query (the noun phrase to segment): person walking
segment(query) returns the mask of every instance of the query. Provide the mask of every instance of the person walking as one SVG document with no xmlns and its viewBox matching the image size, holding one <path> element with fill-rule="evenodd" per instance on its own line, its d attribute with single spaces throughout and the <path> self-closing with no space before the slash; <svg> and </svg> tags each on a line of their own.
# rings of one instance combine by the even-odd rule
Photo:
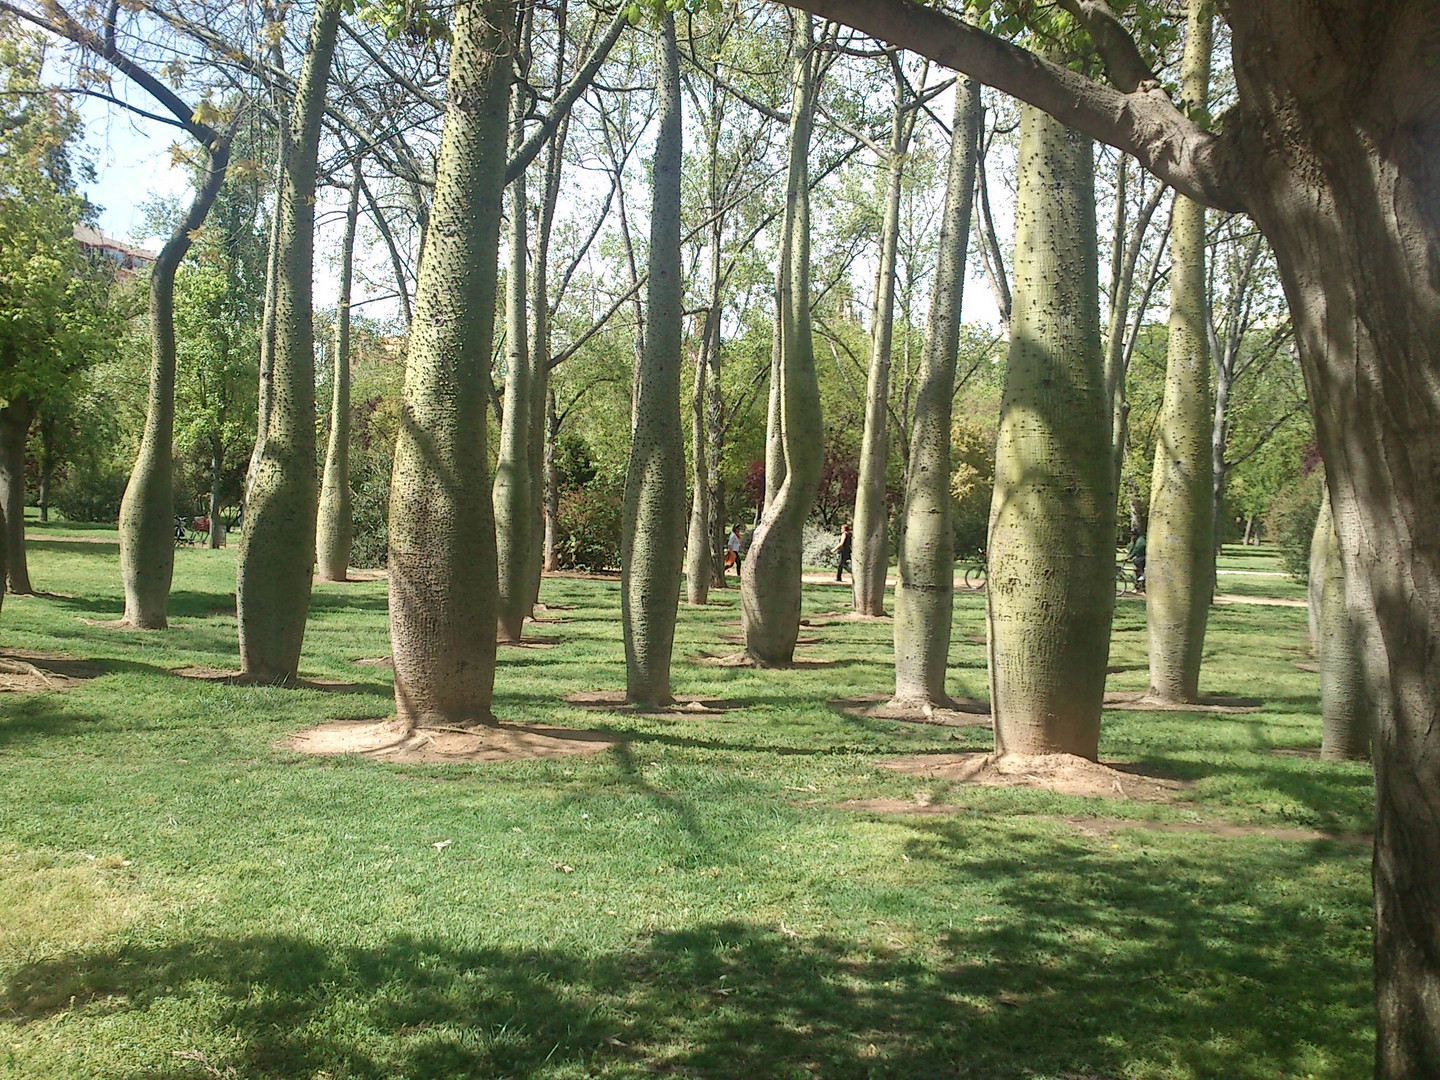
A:
<svg viewBox="0 0 1440 1080">
<path fill-rule="evenodd" d="M 734 567 L 738 579 L 742 568 L 744 552 L 744 544 L 741 524 L 737 523 L 733 527 L 726 542 L 725 568 Z"/>
<path fill-rule="evenodd" d="M 850 523 L 842 524 L 840 540 L 831 552 L 837 556 L 837 570 L 836 581 L 843 581 L 843 574 L 847 571 L 851 571 L 852 534 Z"/>
</svg>

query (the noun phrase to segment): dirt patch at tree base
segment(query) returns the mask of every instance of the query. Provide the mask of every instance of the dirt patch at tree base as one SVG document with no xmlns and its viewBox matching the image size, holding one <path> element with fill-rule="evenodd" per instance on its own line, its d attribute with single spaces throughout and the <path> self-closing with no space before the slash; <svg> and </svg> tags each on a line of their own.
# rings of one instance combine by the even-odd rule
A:
<svg viewBox="0 0 1440 1080">
<path fill-rule="evenodd" d="M 341 680 L 322 678 L 306 678 L 285 682 L 278 682 L 248 675 L 238 670 L 222 669 L 201 665 L 172 669 L 170 674 L 183 678 L 201 681 L 221 682 L 237 686 L 278 686 L 290 689 L 304 689 L 338 693 L 366 693 L 370 687 Z"/>
<path fill-rule="evenodd" d="M 0 693 L 31 693 L 43 691 L 69 689 L 104 673 L 103 667 L 96 663 L 69 656 L 22 649 L 0 650 Z"/>
<path fill-rule="evenodd" d="M 1255 699 L 1220 695 L 1203 695 L 1197 703 L 1172 703 L 1153 699 L 1145 692 L 1111 692 L 1104 695 L 1104 708 L 1131 711 L 1183 712 L 1225 714 L 1258 713 L 1263 707 L 1263 703 Z"/>
<path fill-rule="evenodd" d="M 326 579 L 315 573 L 312 579 L 312 584 L 337 584 L 370 582 L 386 580 L 388 571 L 383 568 L 348 568 L 344 579 Z"/>
<path fill-rule="evenodd" d="M 1318 674 L 1321 670 L 1320 665 L 1314 662 L 1307 662 L 1295 661 L 1294 666 L 1301 671 Z"/>
<path fill-rule="evenodd" d="M 777 664 L 766 664 L 760 662 L 746 652 L 718 655 L 702 652 L 694 655 L 690 658 L 693 662 L 705 666 L 732 668 L 742 667 L 768 669 L 799 669 L 832 666 L 837 661 L 811 657 L 794 657 L 789 663 Z"/>
<path fill-rule="evenodd" d="M 951 707 L 939 707 L 898 701 L 885 695 L 866 695 L 854 697 L 833 699 L 827 703 L 842 713 L 859 718 L 888 720 L 953 727 L 988 726 L 992 723 L 988 702 L 967 698 L 951 698 Z"/>
<path fill-rule="evenodd" d="M 744 645 L 746 640 L 743 633 L 729 633 L 718 636 L 720 640 L 728 644 Z M 817 637 L 797 637 L 796 646 L 812 646 L 821 644 L 821 639 Z"/>
<path fill-rule="evenodd" d="M 857 622 L 862 623 L 880 624 L 893 622 L 892 616 L 888 615 L 870 616 L 851 611 L 838 611 L 834 612 L 822 612 L 808 618 L 801 618 L 800 626 L 816 628 L 832 625 Z"/>
<path fill-rule="evenodd" d="M 671 706 L 660 708 L 643 708 L 626 702 L 625 691 L 581 691 L 569 694 L 563 699 L 566 703 L 590 710 L 632 713 L 654 716 L 672 716 L 676 717 L 724 713 L 739 707 L 737 701 L 702 695 L 676 695 Z"/>
<path fill-rule="evenodd" d="M 77 620 L 83 624 L 95 628 L 140 634 L 155 632 L 151 629 L 138 627 L 123 618 L 109 619 L 94 619 L 77 615 Z M 180 620 L 167 619 L 166 629 L 177 629 L 186 627 L 186 623 Z M 229 612 L 218 612 L 214 614 L 234 616 L 233 610 Z"/>
<path fill-rule="evenodd" d="M 352 663 L 359 665 L 366 666 L 380 667 L 393 670 L 393 658 L 387 655 L 382 657 L 364 658 L 359 658 L 352 660 Z"/>
<path fill-rule="evenodd" d="M 1132 765 L 1112 766 L 1068 754 L 1024 755 L 1020 754 L 999 755 L 981 752 L 944 755 L 913 755 L 879 762 L 884 768 L 921 777 L 982 786 L 1038 788 L 1075 796 L 1157 802 L 1177 802 L 1189 786 L 1185 781 L 1145 774 Z"/>
<path fill-rule="evenodd" d="M 384 761 L 408 763 L 483 763 L 560 757 L 599 752 L 618 744 L 621 739 L 608 733 L 558 728 L 501 724 L 460 727 L 412 728 L 395 718 L 380 721 L 368 720 L 333 721 L 297 733 L 279 745 L 299 753 L 318 755 L 358 755 Z"/>
<path fill-rule="evenodd" d="M 521 640 L 497 640 L 497 647 L 502 647 L 545 650 L 554 648 L 564 640 L 560 635 L 522 635 Z"/>
</svg>

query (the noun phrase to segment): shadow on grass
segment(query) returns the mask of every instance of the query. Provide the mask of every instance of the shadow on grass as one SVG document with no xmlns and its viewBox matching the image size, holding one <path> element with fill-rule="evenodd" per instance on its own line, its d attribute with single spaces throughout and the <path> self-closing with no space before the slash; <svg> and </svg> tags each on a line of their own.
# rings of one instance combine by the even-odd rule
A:
<svg viewBox="0 0 1440 1080">
<path fill-rule="evenodd" d="M 0 1005 L 17 1023 L 10 1038 L 63 1013 L 69 1031 L 124 1011 L 178 1025 L 170 1045 L 204 1047 L 214 1065 L 244 1076 L 296 1078 L 330 1074 L 369 1078 L 405 1075 L 444 1078 L 662 1074 L 695 1077 L 1090 1077 L 1126 1074 L 1246 1077 L 1366 1073 L 1370 1054 L 1368 968 L 1362 953 L 1326 952 L 1316 944 L 1335 927 L 1302 902 L 1247 904 L 1255 888 L 1337 857 L 1319 846 L 1231 868 L 1217 881 L 1213 864 L 1185 860 L 1136 866 L 1080 843 L 1022 835 L 1015 858 L 971 857 L 965 827 L 932 823 L 916 830 L 907 850 L 955 877 L 993 881 L 998 915 L 970 916 L 916 948 L 733 920 L 650 934 L 628 945 L 535 948 L 467 947 L 443 938 L 396 935 L 373 946 L 332 945 L 297 935 L 197 937 L 162 946 L 128 946 L 62 955 L 21 968 L 3 988 Z M 179 1061 L 147 1076 L 168 1078 L 195 1075 Z"/>
</svg>

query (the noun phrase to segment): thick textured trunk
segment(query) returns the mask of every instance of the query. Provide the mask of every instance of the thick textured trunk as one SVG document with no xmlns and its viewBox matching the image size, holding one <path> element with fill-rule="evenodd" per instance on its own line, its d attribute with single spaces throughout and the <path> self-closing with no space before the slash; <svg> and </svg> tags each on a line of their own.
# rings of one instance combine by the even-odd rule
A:
<svg viewBox="0 0 1440 1080">
<path fill-rule="evenodd" d="M 515 18 L 515 0 L 471 1 L 455 6 L 447 101 L 428 236 L 419 272 L 391 489 L 389 527 L 389 612 L 397 713 L 409 725 L 473 723 L 490 720 L 496 649 L 496 556 L 492 496 L 486 452 L 486 421 L 506 152 L 507 104 Z"/>
<path fill-rule="evenodd" d="M 1204 206 L 1177 194 L 1171 234 L 1171 303 L 1166 381 L 1157 434 L 1147 546 L 1146 597 L 1151 697 L 1168 702 L 1195 702 L 1199 697 L 1199 676 L 1212 589 L 1210 579 L 1214 564 L 1213 535 L 1212 407 L 1209 390 L 1210 367 L 1206 267 L 1206 211 Z M 1213 0 L 1189 0 L 1182 84 L 1182 96 L 1194 109 L 1203 109 L 1208 97 L 1213 21 Z"/>
<path fill-rule="evenodd" d="M 3 609 L 3 600 L 6 589 L 2 586 L 7 577 L 8 567 L 8 550 L 9 546 L 8 525 L 8 518 L 4 511 L 3 500 L 0 500 L 0 609 Z"/>
<path fill-rule="evenodd" d="M 1321 506 L 1313 533 L 1309 553 L 1307 591 L 1308 632 L 1312 649 L 1318 652 L 1320 645 L 1321 623 L 1325 577 L 1332 543 L 1331 538 L 1334 528 L 1328 486 L 1324 492 Z"/>
<path fill-rule="evenodd" d="M 533 498 L 529 465 L 531 376 L 527 313 L 527 204 L 524 175 L 510 184 L 509 257 L 506 281 L 506 379 L 499 448 L 493 490 L 498 574 L 497 633 L 500 641 L 519 641 L 522 635 L 524 619 L 530 612 L 531 597 L 530 572 Z M 512 92 L 512 139 L 517 147 L 523 142 L 524 89 L 517 85 Z"/>
<path fill-rule="evenodd" d="M 1321 607 L 1319 623 L 1319 650 L 1321 674 L 1322 757 L 1327 759 L 1368 758 L 1370 747 L 1369 714 L 1365 704 L 1361 628 L 1347 607 L 1340 541 L 1335 529 L 1328 491 L 1323 499 L 1316 530 L 1320 551 Z"/>
<path fill-rule="evenodd" d="M 1344 9 L 1336 26 L 1301 24 L 1277 11 L 1231 10 L 1237 80 L 1268 145 L 1283 146 L 1286 156 L 1257 164 L 1252 209 L 1275 252 L 1294 323 L 1331 497 L 1350 614 L 1375 621 L 1360 647 L 1374 740 L 1376 819 L 1374 862 L 1377 1048 L 1376 1075 L 1389 1080 L 1440 1075 L 1440 723 L 1440 375 L 1440 192 L 1434 164 L 1440 154 L 1440 122 L 1434 108 L 1440 76 L 1427 60 L 1440 27 L 1440 10 L 1419 1 Z M 1374 49 L 1351 50 L 1353 39 L 1375 41 Z"/>
<path fill-rule="evenodd" d="M 706 388 L 707 364 L 703 351 L 696 356 L 691 402 L 692 479 L 689 524 L 686 546 L 686 603 L 699 606 L 707 603 L 711 576 L 708 496 L 704 404 Z"/>
<path fill-rule="evenodd" d="M 544 454 L 545 476 L 545 524 L 543 562 L 543 570 L 550 573 L 559 569 L 558 548 L 559 477 L 557 459 L 557 444 L 559 432 L 559 422 L 554 391 L 547 388 L 546 401 L 546 425 Z"/>
<path fill-rule="evenodd" d="M 697 356 L 691 402 L 693 479 L 686 561 L 687 601 L 693 605 L 704 605 L 708 600 L 708 590 L 715 581 L 715 529 L 720 507 L 712 505 L 713 484 L 718 484 L 718 416 L 712 417 L 712 403 L 718 399 L 718 390 L 710 384 L 712 379 L 718 380 L 721 288 L 721 226 L 717 205 L 718 136 L 711 135 L 711 212 L 716 216 L 709 229 L 709 295 L 699 352 Z M 720 566 L 723 588 L 723 561 Z"/>
<path fill-rule="evenodd" d="M 669 704 L 671 658 L 678 601 L 684 530 L 684 453 L 679 414 L 683 289 L 680 248 L 682 113 L 674 16 L 668 10 L 661 18 L 658 74 L 659 126 L 654 157 L 645 351 L 638 378 L 634 426 L 627 469 L 621 534 L 621 596 L 627 667 L 627 702 L 650 707 Z"/>
<path fill-rule="evenodd" d="M 880 257 L 873 305 L 870 350 L 867 378 L 866 407 L 854 510 L 853 545 L 853 591 L 855 612 L 868 616 L 884 616 L 885 581 L 889 558 L 886 476 L 888 461 L 888 406 L 895 289 L 895 276 L 905 155 L 909 145 L 913 113 L 905 108 L 901 87 L 897 84 L 888 160 L 885 210 L 882 224 Z"/>
<path fill-rule="evenodd" d="M 785 268 L 787 264 L 789 240 L 794 230 L 792 206 L 788 202 L 782 214 L 780 234 L 780 252 L 777 264 L 775 291 L 777 307 L 772 337 L 772 349 L 768 392 L 765 455 L 764 496 L 760 517 L 767 515 L 784 482 L 786 475 L 786 460 L 783 436 L 782 409 L 784 378 L 784 330 L 780 313 L 781 298 L 788 287 Z"/>
<path fill-rule="evenodd" d="M 989 531 L 987 588 L 992 706 L 997 752 L 1064 753 L 1096 758 L 1114 599 L 1113 576 L 1115 499 L 1099 324 L 1098 267 L 1091 142 L 1030 105 L 1022 108 L 1015 238 L 1014 307 L 997 445 L 996 476 Z"/>
<path fill-rule="evenodd" d="M 24 535 L 25 477 L 26 441 L 37 409 L 31 400 L 21 397 L 13 400 L 0 411 L 0 503 L 7 525 L 8 565 L 3 583 L 4 589 L 15 594 L 28 594 L 33 591 L 28 574 Z"/>
<path fill-rule="evenodd" d="M 927 707 L 946 704 L 945 676 L 951 635 L 954 569 L 950 449 L 951 417 L 977 157 L 981 106 L 980 85 L 963 76 L 957 84 L 944 213 L 942 220 L 935 281 L 918 378 L 895 598 L 895 699 L 899 702 Z"/>
<path fill-rule="evenodd" d="M 314 198 L 318 144 L 341 7 L 340 0 L 322 0 L 315 10 L 308 50 L 296 88 L 292 125 L 285 149 L 284 178 L 278 212 L 273 359 L 270 406 L 264 421 L 264 444 L 249 491 L 237 575 L 237 615 L 242 673 L 262 682 L 290 682 L 297 674 L 312 583 L 317 507 L 312 289 L 314 242 Z"/>
<path fill-rule="evenodd" d="M 346 579 L 353 535 L 352 501 L 349 479 L 350 407 L 350 312 L 354 245 L 359 212 L 360 168 L 357 160 L 351 188 L 343 240 L 340 287 L 338 301 L 332 393 L 331 420 L 317 519 L 317 570 L 321 581 L 342 581 Z"/>
<path fill-rule="evenodd" d="M 756 528 L 742 573 L 742 619 L 748 656 L 759 665 L 778 665 L 792 662 L 801 614 L 803 528 L 812 508 L 822 468 L 822 422 L 811 335 L 809 285 L 809 201 L 808 160 L 817 76 L 812 17 L 803 14 L 796 19 L 794 90 L 790 133 L 785 218 L 778 275 L 783 285 L 777 297 L 777 339 L 780 363 L 772 367 L 772 426 L 783 461 L 783 477 Z M 769 495 L 774 467 L 768 468 L 766 480 Z"/>
<path fill-rule="evenodd" d="M 225 178 L 229 155 L 228 140 L 211 147 L 205 172 L 185 217 L 167 240 L 151 270 L 148 316 L 152 347 L 146 422 L 138 453 L 120 506 L 119 545 L 122 584 L 125 597 L 124 624 L 141 629 L 161 629 L 167 625 L 167 608 L 173 573 L 174 533 L 173 437 L 176 348 L 174 321 L 174 283 L 177 270 L 191 244 L 193 235 L 203 224 Z"/>
</svg>

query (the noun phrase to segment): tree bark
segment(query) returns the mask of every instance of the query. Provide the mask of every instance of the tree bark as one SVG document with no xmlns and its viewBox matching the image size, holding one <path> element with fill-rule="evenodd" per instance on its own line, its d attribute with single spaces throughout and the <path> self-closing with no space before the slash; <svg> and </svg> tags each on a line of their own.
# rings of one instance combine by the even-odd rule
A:
<svg viewBox="0 0 1440 1080">
<path fill-rule="evenodd" d="M 221 503 L 221 490 L 224 461 L 224 450 L 220 436 L 213 432 L 210 436 L 211 462 L 211 486 L 208 506 L 210 526 L 207 537 L 208 549 L 215 550 L 225 546 L 226 538 L 226 528 L 223 519 Z"/>
<path fill-rule="evenodd" d="M 855 613 L 867 616 L 883 616 L 889 549 L 886 479 L 889 451 L 889 383 L 894 316 L 896 259 L 900 227 L 900 210 L 905 160 L 913 127 L 914 108 L 906 109 L 903 80 L 897 79 L 887 166 L 886 201 L 881 233 L 881 248 L 872 313 L 870 352 L 867 375 L 866 405 L 854 511 L 853 542 L 853 590 Z"/>
<path fill-rule="evenodd" d="M 360 165 L 357 159 L 351 187 L 342 246 L 341 280 L 337 305 L 336 334 L 332 388 L 331 422 L 317 518 L 317 570 L 321 581 L 346 581 L 353 536 L 353 519 L 349 471 L 350 414 L 350 313 L 354 246 L 359 213 Z"/>
<path fill-rule="evenodd" d="M 778 364 L 772 364 L 771 431 L 767 436 L 783 461 L 783 478 L 772 494 L 756 529 L 742 571 L 742 619 L 748 657 L 764 667 L 791 663 L 801 615 L 803 527 L 813 505 L 822 467 L 822 422 L 811 335 L 809 284 L 809 204 L 808 159 L 818 72 L 811 19 L 807 14 L 796 19 L 794 87 L 788 155 L 786 206 L 778 271 L 777 324 Z M 767 464 L 766 488 L 769 497 L 774 468 Z"/>
<path fill-rule="evenodd" d="M 38 499 L 39 519 L 41 523 L 49 523 L 50 494 L 52 483 L 55 459 L 55 439 L 56 419 L 53 413 L 46 410 L 41 413 L 39 421 L 38 431 L 41 447 L 39 467 L 39 480 Z"/>
<path fill-rule="evenodd" d="M 1166 381 L 1157 433 L 1148 534 L 1145 591 L 1149 640 L 1150 696 L 1162 702 L 1186 703 L 1198 701 L 1200 669 L 1212 590 L 1214 523 L 1208 296 L 1206 268 L 1206 207 L 1177 194 L 1173 211 L 1171 235 L 1171 303 Z M 1182 82 L 1183 100 L 1194 110 L 1204 110 L 1208 97 L 1213 28 L 1213 0 L 1189 0 Z"/>
<path fill-rule="evenodd" d="M 671 703 L 670 666 L 678 601 L 684 531 L 684 452 L 679 413 L 683 289 L 680 248 L 681 179 L 683 140 L 678 58 L 673 13 L 667 10 L 660 18 L 657 87 L 659 125 L 652 169 L 653 181 L 644 356 L 639 371 L 634 424 L 626 476 L 621 539 L 621 596 L 627 667 L 627 703 L 656 708 Z"/>
<path fill-rule="evenodd" d="M 1014 304 L 996 454 L 996 476 L 989 532 L 987 589 L 992 709 L 998 753 L 1067 753 L 1096 758 L 1113 604 L 1115 501 L 1099 322 L 1098 259 L 1091 142 L 1030 105 L 1021 110 L 1020 177 L 1016 204 Z"/>
<path fill-rule="evenodd" d="M 1352 618 L 1347 606 L 1340 544 L 1327 491 L 1323 498 L 1316 531 L 1320 547 L 1321 596 L 1319 626 L 1322 734 L 1321 756 L 1326 759 L 1367 759 L 1370 752 L 1369 714 L 1365 704 L 1362 653 L 1362 630 L 1357 620 Z"/>
<path fill-rule="evenodd" d="M 36 411 L 34 401 L 20 396 L 0 410 L 0 504 L 7 526 L 8 561 L 4 583 L 5 589 L 14 594 L 31 594 L 33 590 L 28 574 L 24 534 L 25 476 L 26 442 Z"/>
<path fill-rule="evenodd" d="M 341 7 L 340 0 L 322 0 L 315 10 L 307 53 L 296 87 L 293 118 L 286 141 L 283 180 L 278 207 L 273 362 L 269 411 L 264 420 L 264 444 L 249 492 L 237 574 L 237 616 L 242 674 L 259 682 L 291 683 L 297 676 L 314 568 L 317 506 L 312 288 L 314 243 L 314 198 L 318 144 Z"/>
<path fill-rule="evenodd" d="M 516 7 L 514 0 L 464 0 L 455 7 L 445 121 L 438 158 L 430 227 L 419 270 L 402 405 L 402 418 L 392 473 L 389 530 L 390 629 L 398 717 L 409 726 L 490 722 L 495 663 L 497 571 L 492 496 L 485 446 L 501 211 L 504 184 L 507 113 Z"/>
<path fill-rule="evenodd" d="M 950 445 L 952 408 L 981 117 L 981 94 L 978 82 L 962 77 L 957 83 L 946 192 L 934 286 L 918 378 L 895 598 L 895 703 L 934 709 L 949 703 L 945 679 L 951 635 L 954 571 Z"/>
<path fill-rule="evenodd" d="M 553 388 L 547 388 L 546 403 L 545 461 L 545 524 L 543 562 L 544 571 L 553 572 L 559 569 L 558 548 L 559 477 L 557 459 L 559 427 L 555 394 Z"/>
<path fill-rule="evenodd" d="M 709 268 L 709 293 L 699 351 L 696 357 L 694 382 L 691 399 L 692 483 L 691 508 L 686 557 L 687 601 L 694 606 L 708 602 L 708 590 L 714 582 L 714 529 L 721 508 L 712 505 L 712 482 L 718 482 L 718 444 L 718 417 L 712 416 L 712 404 L 718 397 L 718 389 L 711 386 L 711 379 L 718 379 L 718 357 L 720 330 L 721 276 L 721 221 L 718 215 L 718 135 L 717 131 L 711 138 L 710 184 L 712 221 L 708 230 Z"/>
<path fill-rule="evenodd" d="M 190 247 L 195 232 L 202 227 L 226 177 L 230 149 L 228 138 L 219 140 L 210 147 L 205 171 L 186 214 L 165 243 L 151 270 L 148 318 L 152 347 L 146 422 L 137 456 L 122 500 L 119 519 L 119 547 L 122 583 L 125 597 L 124 625 L 141 629 L 164 629 L 167 624 L 167 605 L 173 576 L 174 542 L 173 430 L 175 409 L 176 346 L 174 322 L 174 281 L 179 266 Z"/>
<path fill-rule="evenodd" d="M 529 465 L 531 380 L 530 345 L 528 336 L 527 301 L 528 214 L 524 175 L 509 184 L 510 206 L 508 229 L 509 260 L 506 279 L 506 375 L 504 404 L 493 494 L 498 574 L 497 629 L 499 641 L 520 641 L 531 601 L 530 571 L 533 497 Z M 512 137 L 517 147 L 524 142 L 523 120 L 526 106 L 525 88 L 517 83 L 512 92 Z"/>
</svg>

